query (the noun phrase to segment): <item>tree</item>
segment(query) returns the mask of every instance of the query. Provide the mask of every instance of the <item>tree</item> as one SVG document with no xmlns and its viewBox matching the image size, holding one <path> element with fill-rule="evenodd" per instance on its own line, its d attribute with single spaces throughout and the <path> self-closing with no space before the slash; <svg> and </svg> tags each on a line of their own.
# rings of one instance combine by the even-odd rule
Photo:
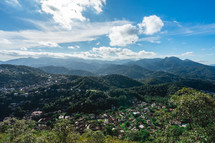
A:
<svg viewBox="0 0 215 143">
<path fill-rule="evenodd" d="M 35 130 L 33 129 L 35 126 L 35 122 L 31 120 L 27 121 L 23 120 L 18 120 L 14 118 L 10 119 L 7 121 L 4 122 L 9 124 L 7 125 L 9 125 L 5 131 L 6 134 L 7 132 L 8 137 L 7 135 L 7 140 L 12 142 L 13 141 L 20 136 L 21 136 L 24 134 L 26 134 L 25 138 L 23 135 L 23 137 L 26 139 L 29 137 L 26 133 L 30 133 L 29 134 L 33 132 Z"/>
<path fill-rule="evenodd" d="M 62 142 L 65 142 L 67 137 L 69 133 L 74 131 L 73 127 L 72 126 L 70 121 L 65 119 L 60 119 L 62 120 L 58 120 L 56 124 L 55 125 L 55 126 L 53 130 L 59 137 Z"/>
<path fill-rule="evenodd" d="M 66 142 L 69 143 L 76 143 L 80 142 L 80 134 L 79 133 L 71 132 L 67 135 L 66 140 Z"/>
<path fill-rule="evenodd" d="M 183 122 L 189 123 L 191 129 L 195 127 L 193 126 L 207 127 L 211 125 L 214 121 L 215 115 L 215 102 L 213 98 L 208 94 L 193 90 L 194 89 L 187 88 L 183 88 L 183 89 L 177 92 L 176 95 L 172 96 L 170 100 L 170 103 L 176 106 L 176 107 L 173 112 L 175 115 L 176 113 L 177 118 Z"/>
<path fill-rule="evenodd" d="M 38 138 L 38 143 L 41 143 L 39 142 L 44 143 L 60 143 L 61 142 L 59 137 L 56 133 L 52 131 L 48 131 L 47 133 L 43 132 L 41 132 L 41 137 Z"/>
<path fill-rule="evenodd" d="M 164 125 L 163 123 L 163 128 L 162 128 L 153 135 L 152 139 L 156 142 L 191 142 L 215 142 L 215 138 L 214 134 L 215 130 L 215 125 L 214 121 L 215 115 L 215 102 L 213 98 L 208 94 L 201 92 L 188 88 L 183 88 L 182 90 L 178 91 L 175 95 L 170 98 L 169 102 L 171 106 L 175 107 L 173 111 L 171 113 L 167 111 L 162 111 L 156 113 L 155 115 L 159 113 L 157 119 L 157 123 L 165 122 L 166 118 L 169 121 L 165 123 Z M 170 124 L 174 122 L 174 121 L 178 121 L 182 123 L 187 123 L 189 126 L 185 128 L 177 126 L 173 126 Z"/>
<path fill-rule="evenodd" d="M 92 143 L 105 143 L 105 138 L 104 134 L 100 131 L 96 131 L 88 130 L 87 132 L 82 135 L 86 138 L 87 138 L 87 142 Z"/>
</svg>

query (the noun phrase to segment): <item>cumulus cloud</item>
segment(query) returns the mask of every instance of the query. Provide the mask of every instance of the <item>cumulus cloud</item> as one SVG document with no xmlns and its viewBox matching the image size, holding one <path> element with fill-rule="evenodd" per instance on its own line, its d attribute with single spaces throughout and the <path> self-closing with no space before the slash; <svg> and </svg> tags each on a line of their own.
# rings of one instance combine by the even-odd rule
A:
<svg viewBox="0 0 215 143">
<path fill-rule="evenodd" d="M 161 17 L 159 17 L 155 15 L 151 15 L 153 16 L 145 17 L 144 16 L 142 23 L 138 24 L 138 27 L 131 24 L 128 24 L 120 26 L 116 26 L 112 28 L 108 36 L 110 40 L 110 45 L 113 46 L 126 46 L 130 44 L 136 43 L 138 41 L 147 41 L 153 43 L 160 43 L 159 38 L 157 37 L 146 37 L 141 39 L 140 40 L 138 36 L 141 35 L 152 35 L 160 31 L 164 25 L 164 24 L 160 18 Z"/>
<path fill-rule="evenodd" d="M 41 11 L 42 11 L 48 14 L 52 15 L 53 18 L 55 22 L 56 22 L 63 26 L 64 28 L 71 29 L 74 21 L 86 21 L 87 19 L 83 14 L 83 12 L 87 10 L 89 8 L 95 11 L 97 14 L 102 12 L 102 8 L 103 6 L 106 2 L 106 0 L 40 0 L 41 6 Z"/>
<path fill-rule="evenodd" d="M 138 35 L 137 37 L 138 31 L 137 27 L 130 24 L 125 24 L 127 25 L 120 26 L 116 26 L 112 28 L 110 33 L 109 35 L 110 41 L 110 45 L 113 46 L 126 46 L 126 45 L 134 43 L 138 41 Z"/>
<path fill-rule="evenodd" d="M 156 55 L 154 52 L 147 52 L 143 50 L 138 52 L 135 52 L 129 49 L 114 48 L 108 47 L 102 47 L 98 48 L 94 48 L 91 50 L 86 52 L 70 53 L 62 53 L 44 52 L 35 52 L 24 50 L 0 50 L 0 56 L 5 56 L 10 57 L 10 56 L 19 58 L 26 57 L 46 57 L 65 58 L 69 58 L 73 57 L 87 59 L 101 59 L 106 60 L 125 59 L 139 59 L 143 58 L 152 57 Z"/>
<path fill-rule="evenodd" d="M 147 52 L 143 50 L 138 52 L 135 52 L 129 49 L 125 48 L 117 48 L 105 47 L 101 47 L 99 48 L 93 48 L 92 51 L 94 53 L 99 55 L 99 56 L 104 58 L 105 59 L 139 59 L 149 57 L 151 57 L 157 55 L 153 52 Z"/>
<path fill-rule="evenodd" d="M 159 17 L 155 15 L 151 15 L 153 16 L 145 17 L 144 16 L 142 23 L 138 24 L 139 28 L 140 28 L 142 33 L 148 35 L 153 35 L 155 33 L 160 31 L 164 25 L 164 24 L 160 18 L 161 17 Z"/>
</svg>

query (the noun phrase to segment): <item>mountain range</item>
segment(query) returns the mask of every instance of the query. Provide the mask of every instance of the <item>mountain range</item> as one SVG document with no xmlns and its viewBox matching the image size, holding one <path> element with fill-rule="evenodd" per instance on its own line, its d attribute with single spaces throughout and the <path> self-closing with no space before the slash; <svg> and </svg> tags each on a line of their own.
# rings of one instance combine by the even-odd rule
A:
<svg viewBox="0 0 215 143">
<path fill-rule="evenodd" d="M 192 88 L 206 92 L 215 93 L 215 88 L 214 75 L 215 67 L 204 65 L 188 60 L 183 60 L 173 57 L 169 58 L 161 59 L 148 59 L 136 61 L 129 61 L 115 64 L 112 62 L 95 61 L 77 62 L 87 65 L 93 65 L 98 69 L 91 69 L 83 66 L 85 70 L 72 67 L 69 68 L 64 66 L 48 65 L 40 67 L 31 67 L 23 65 L 19 65 L 3 64 L 0 65 L 0 110 L 0 120 L 8 116 L 16 116 L 21 117 L 30 110 L 35 110 L 40 109 L 46 112 L 54 112 L 60 110 L 67 112 L 90 112 L 97 109 L 101 110 L 112 109 L 111 105 L 118 107 L 122 106 L 126 107 L 132 105 L 133 102 L 138 100 L 150 102 L 167 102 L 169 95 L 173 94 L 180 89 L 184 87 Z M 39 61 L 42 59 L 34 59 Z M 13 60 L 13 64 L 17 63 Z M 20 110 L 15 110 L 19 107 Z"/>
<path fill-rule="evenodd" d="M 7 62 L 1 62 L 1 64 L 23 65 L 38 68 L 48 73 L 55 74 L 75 75 L 86 76 L 93 76 L 113 74 L 120 74 L 135 79 L 143 79 L 153 77 L 157 78 L 162 77 L 162 78 L 166 77 L 169 80 L 181 78 L 188 78 L 203 79 L 208 80 L 215 81 L 215 67 L 202 64 L 186 59 L 187 60 L 182 60 L 176 57 L 167 57 L 162 59 L 161 58 L 149 59 L 143 59 L 135 61 L 124 60 L 112 61 L 87 60 L 75 58 L 67 59 L 45 58 L 36 58 L 38 59 L 31 58 L 27 58 L 5 61 Z"/>
</svg>

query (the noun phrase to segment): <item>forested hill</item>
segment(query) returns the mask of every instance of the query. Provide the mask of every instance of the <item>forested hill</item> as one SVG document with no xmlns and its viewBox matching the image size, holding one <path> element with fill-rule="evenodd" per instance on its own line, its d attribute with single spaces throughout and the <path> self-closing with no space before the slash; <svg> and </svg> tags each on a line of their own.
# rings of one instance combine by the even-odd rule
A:
<svg viewBox="0 0 215 143">
<path fill-rule="evenodd" d="M 178 58 L 174 57 L 170 57 L 163 59 L 145 60 L 141 60 L 133 62 L 128 63 L 138 65 L 147 69 L 149 69 L 155 71 L 162 71 L 170 73 L 177 75 L 181 77 L 188 78 L 193 78 L 206 79 L 210 79 L 215 80 L 215 67 L 205 65 L 186 59 L 188 60 L 182 60 Z"/>
<path fill-rule="evenodd" d="M 48 66 L 44 66 L 46 67 L 42 67 L 38 68 L 48 73 L 55 74 L 59 74 L 72 75 L 87 76 L 91 76 L 95 75 L 91 72 L 82 70 L 69 69 L 64 67 Z"/>
<path fill-rule="evenodd" d="M 34 110 L 38 108 L 42 110 L 43 109 L 47 111 L 54 111 L 56 106 L 59 111 L 61 107 L 64 111 L 89 112 L 87 108 L 92 109 L 90 107 L 102 110 L 110 109 L 112 104 L 116 107 L 125 106 L 125 107 L 130 106 L 138 99 L 141 101 L 160 101 L 164 102 L 162 98 L 166 100 L 165 97 L 184 87 L 189 87 L 207 92 L 215 92 L 215 84 L 209 80 L 182 78 L 178 76 L 164 72 L 157 71 L 149 73 L 149 70 L 145 70 L 144 77 L 142 80 L 138 81 L 122 75 L 113 74 L 102 76 L 81 76 L 61 75 L 49 74 L 34 68 L 24 66 L 2 65 L 0 67 L 0 94 L 1 118 L 11 114 L 21 116 L 21 111 Z M 121 69 L 125 70 L 127 66 L 119 66 L 120 68 L 114 68 L 117 74 L 117 69 Z M 131 71 L 134 69 L 142 69 L 141 67 L 133 65 Z M 14 112 L 14 108 L 19 108 L 21 109 Z M 96 105 L 99 101 L 102 105 Z M 79 108 L 81 104 L 84 108 Z M 60 105 L 64 105 L 65 102 L 65 107 Z M 46 103 L 48 106 L 44 106 Z"/>
<path fill-rule="evenodd" d="M 0 120 L 9 119 L 15 117 L 20 119 L 35 120 L 37 125 L 37 129 L 49 131 L 53 128 L 57 120 L 64 118 L 68 118 L 69 123 L 73 125 L 76 131 L 82 133 L 89 128 L 95 131 L 102 131 L 107 135 L 129 137 L 133 141 L 143 141 L 148 140 L 152 132 L 159 129 L 160 124 L 154 116 L 157 110 L 162 108 L 165 112 L 175 107 L 169 105 L 168 101 L 176 92 L 184 87 L 190 87 L 205 93 L 215 93 L 215 86 L 214 82 L 206 79 L 192 78 L 184 78 L 180 76 L 162 71 L 152 71 L 137 65 L 110 65 L 105 68 L 101 68 L 99 72 L 106 72 L 97 76 L 87 76 L 67 75 L 63 73 L 59 74 L 52 74 L 44 72 L 40 69 L 24 66 L 4 65 L 0 65 Z M 7 132 L 2 133 L 3 128 L 0 129 L 0 137 L 7 137 Z M 139 76 L 141 80 L 133 79 L 123 75 L 130 76 L 134 78 L 135 73 Z M 134 133 L 135 138 L 132 137 Z"/>
<path fill-rule="evenodd" d="M 48 74 L 44 72 L 41 70 L 34 68 L 23 66 L 5 65 L 0 65 L 0 87 L 9 87 L 13 88 L 17 87 L 21 87 L 38 83 L 38 84 L 43 82 L 48 79 Z"/>
</svg>

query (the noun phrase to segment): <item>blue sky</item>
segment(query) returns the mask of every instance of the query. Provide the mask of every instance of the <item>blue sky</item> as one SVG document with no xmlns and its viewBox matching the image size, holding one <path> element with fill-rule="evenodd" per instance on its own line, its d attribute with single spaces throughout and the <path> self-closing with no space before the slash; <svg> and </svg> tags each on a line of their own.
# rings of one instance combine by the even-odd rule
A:
<svg viewBox="0 0 215 143">
<path fill-rule="evenodd" d="M 189 59 L 206 64 L 215 64 L 215 11 L 214 7 L 215 3 L 213 0 L 192 0 L 188 1 L 184 0 L 126 0 L 30 0 L 0 0 L 0 60 L 6 60 L 27 57 L 46 57 L 67 58 L 74 57 L 90 59 L 97 59 L 108 60 L 123 59 L 162 58 L 168 56 L 176 56 L 182 59 Z"/>
</svg>

